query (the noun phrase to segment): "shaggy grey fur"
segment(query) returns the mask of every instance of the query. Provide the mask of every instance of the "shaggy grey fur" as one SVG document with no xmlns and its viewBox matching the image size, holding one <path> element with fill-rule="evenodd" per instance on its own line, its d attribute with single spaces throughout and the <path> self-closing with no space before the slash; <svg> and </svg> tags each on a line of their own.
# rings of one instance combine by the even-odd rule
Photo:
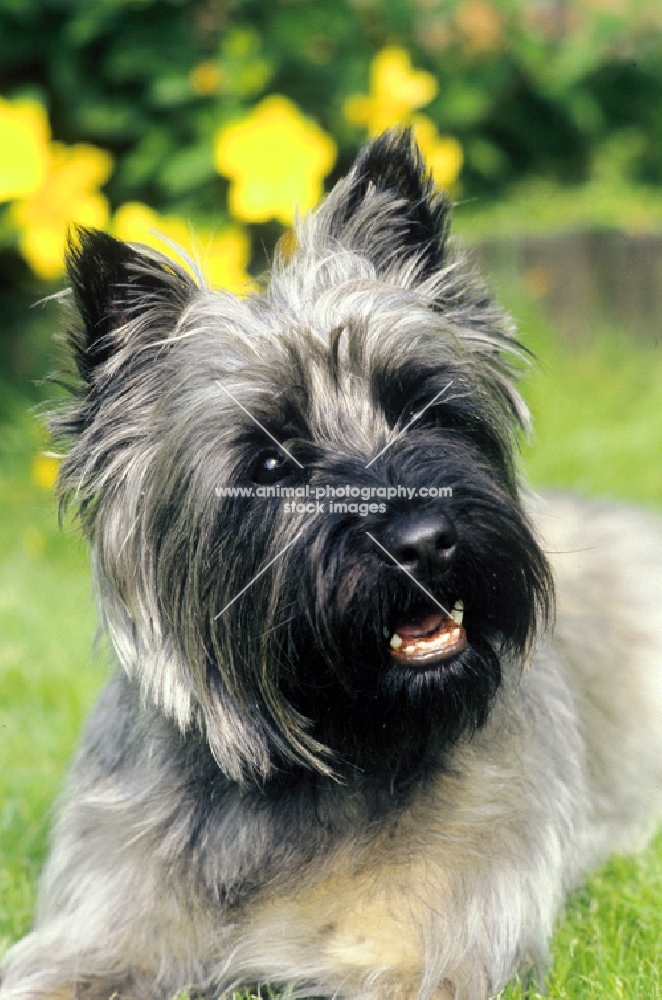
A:
<svg viewBox="0 0 662 1000">
<path fill-rule="evenodd" d="M 521 501 L 513 451 L 516 434 L 529 420 L 513 374 L 524 355 L 506 319 L 448 244 L 446 201 L 435 193 L 408 135 L 388 134 L 371 144 L 318 210 L 298 225 L 294 253 L 278 255 L 264 292 L 243 299 L 210 289 L 163 256 L 85 232 L 71 249 L 70 272 L 81 322 L 71 339 L 79 370 L 72 404 L 56 420 L 56 431 L 72 441 L 59 483 L 63 500 L 76 506 L 90 542 L 101 617 L 119 664 L 89 721 L 61 804 L 33 931 L 9 951 L 2 966 L 0 1000 L 59 998 L 164 1000 L 185 989 L 214 998 L 244 985 L 291 985 L 297 995 L 362 1000 L 486 1000 L 518 971 L 544 974 L 552 928 L 569 889 L 612 852 L 645 843 L 662 803 L 662 522 L 653 515 L 564 497 Z M 402 616 L 421 619 L 421 591 L 380 557 L 365 530 L 391 545 L 413 521 L 409 507 L 364 519 L 285 516 L 281 506 L 218 501 L 216 486 L 300 474 L 273 449 L 255 419 L 299 460 L 309 483 L 357 481 L 367 485 L 453 481 L 453 503 L 415 504 L 415 525 L 432 516 L 457 531 L 443 571 L 414 571 L 441 601 L 465 600 L 468 648 L 451 662 L 412 672 L 392 668 L 386 636 Z M 396 440 L 397 435 L 449 380 L 449 392 Z M 556 625 L 552 627 L 549 562 L 557 588 Z"/>
</svg>

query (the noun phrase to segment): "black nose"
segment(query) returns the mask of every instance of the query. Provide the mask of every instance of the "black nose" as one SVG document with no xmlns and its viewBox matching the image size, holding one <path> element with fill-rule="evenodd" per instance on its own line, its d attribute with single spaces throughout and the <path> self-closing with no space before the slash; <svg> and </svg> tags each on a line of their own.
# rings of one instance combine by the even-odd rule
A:
<svg viewBox="0 0 662 1000">
<path fill-rule="evenodd" d="M 449 568 L 455 555 L 457 539 L 457 532 L 451 520 L 444 515 L 439 514 L 406 515 L 391 526 L 386 544 L 391 555 L 408 571 L 418 578 L 431 579 L 438 576 Z"/>
</svg>

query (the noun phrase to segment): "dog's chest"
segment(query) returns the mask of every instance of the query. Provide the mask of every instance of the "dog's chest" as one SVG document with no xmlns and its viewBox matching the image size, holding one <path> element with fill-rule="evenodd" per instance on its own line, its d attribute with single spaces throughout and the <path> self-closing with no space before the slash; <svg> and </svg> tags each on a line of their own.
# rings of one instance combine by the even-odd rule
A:
<svg viewBox="0 0 662 1000">
<path fill-rule="evenodd" d="M 404 810 L 376 830 L 370 825 L 327 852 L 271 878 L 269 884 L 232 911 L 231 947 L 240 970 L 278 970 L 277 982 L 323 983 L 329 995 L 351 995 L 366 1000 L 410 1000 L 414 996 L 443 1000 L 448 996 L 476 997 L 490 995 L 506 983 L 520 955 L 538 966 L 543 956 L 542 929 L 548 927 L 558 904 L 558 874 L 556 870 L 556 831 L 547 824 L 533 825 L 525 823 L 526 803 L 521 802 L 521 783 L 517 795 L 506 793 L 499 759 L 488 769 L 479 766 L 478 744 L 489 737 L 481 732 L 466 749 L 456 768 L 419 792 Z M 491 742 L 499 746 L 498 734 Z"/>
<path fill-rule="evenodd" d="M 252 904 L 248 915 L 250 943 L 246 942 L 253 955 L 258 951 L 267 967 L 288 969 L 308 970 L 312 978 L 361 981 L 377 972 L 390 981 L 389 995 L 414 995 L 425 962 L 424 949 L 425 927 L 430 925 L 432 897 L 441 893 L 440 874 L 433 864 L 416 855 L 407 858 L 400 843 L 398 852 L 375 849 L 372 860 L 363 859 L 357 866 L 355 857 L 337 857 L 331 869 L 312 880 L 308 874 L 286 892 L 277 887 Z"/>
<path fill-rule="evenodd" d="M 355 968 L 397 967 L 419 969 L 422 962 L 422 944 L 419 932 L 428 908 L 431 879 L 430 866 L 421 859 L 397 860 L 376 857 L 374 863 L 360 870 L 348 870 L 323 879 L 309 888 L 304 889 L 285 904 L 285 909 L 302 928 L 314 929 L 321 952 L 337 965 Z"/>
<path fill-rule="evenodd" d="M 436 945 L 454 907 L 449 904 L 456 893 L 452 881 L 467 861 L 452 844 L 465 842 L 464 832 L 442 822 L 435 792 L 429 788 L 398 814 L 336 843 L 333 850 L 306 861 L 295 874 L 291 869 L 272 879 L 270 884 L 234 910 L 233 950 L 238 962 L 260 968 L 281 969 L 281 980 L 326 982 L 331 993 L 351 984 L 357 996 L 410 998 L 420 993 L 422 978 L 437 965 Z M 425 996 L 444 998 L 438 983 Z"/>
</svg>

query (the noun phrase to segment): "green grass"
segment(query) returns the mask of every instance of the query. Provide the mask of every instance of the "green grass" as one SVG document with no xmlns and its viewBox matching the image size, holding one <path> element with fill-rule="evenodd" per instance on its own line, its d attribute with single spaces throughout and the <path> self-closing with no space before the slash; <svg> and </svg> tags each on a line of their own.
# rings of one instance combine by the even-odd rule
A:
<svg viewBox="0 0 662 1000">
<path fill-rule="evenodd" d="M 102 662 L 91 657 L 95 622 L 85 549 L 71 530 L 59 534 L 51 495 L 30 481 L 31 459 L 43 443 L 35 422 L 18 408 L 0 436 L 0 783 L 0 952 L 28 929 L 34 901 L 34 883 L 45 853 L 52 809 L 83 720 L 106 673 Z M 539 369 L 525 374 L 524 388 L 537 422 L 534 438 L 523 447 L 523 461 L 533 482 L 622 497 L 662 507 L 662 348 L 634 346 L 612 334 L 572 349 L 556 345 L 533 308 L 514 299 L 524 340 L 541 358 Z M 615 858 L 572 898 L 554 939 L 554 960 L 546 996 L 572 1000 L 662 998 L 662 836 L 645 852 L 633 858 Z M 509 1000 L 529 1000 L 540 995 L 513 985 L 503 996 Z"/>
<path fill-rule="evenodd" d="M 523 444 L 522 455 L 528 476 L 536 486 L 566 487 L 588 494 L 619 497 L 662 507 L 662 344 L 640 345 L 613 332 L 605 332 L 598 338 L 571 348 L 555 342 L 534 312 L 519 301 L 517 308 L 521 337 L 537 358 L 535 365 L 524 377 L 523 389 L 534 418 L 534 431 L 529 441 Z"/>
<path fill-rule="evenodd" d="M 0 755 L 0 953 L 29 926 L 34 899 L 34 882 L 44 856 L 53 803 L 78 737 L 82 719 L 92 703 L 104 670 L 91 659 L 95 620 L 85 549 L 76 537 L 58 532 L 53 497 L 30 481 L 31 457 L 44 443 L 33 420 L 24 416 L 2 429 L 0 447 Z"/>
</svg>

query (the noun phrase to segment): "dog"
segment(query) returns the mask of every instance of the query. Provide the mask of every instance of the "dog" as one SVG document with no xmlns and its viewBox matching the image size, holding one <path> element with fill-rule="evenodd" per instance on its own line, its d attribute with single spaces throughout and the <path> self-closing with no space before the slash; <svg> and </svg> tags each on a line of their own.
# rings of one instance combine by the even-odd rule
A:
<svg viewBox="0 0 662 1000">
<path fill-rule="evenodd" d="M 58 481 L 62 504 L 74 506 L 90 544 L 102 627 L 110 638 L 118 667 L 90 717 L 65 791 L 40 889 L 35 928 L 4 957 L 1 1000 L 167 1000 L 186 990 L 191 997 L 222 998 L 236 989 L 289 988 L 292 996 L 357 1000 L 482 1000 L 499 992 L 514 975 L 544 977 L 551 931 L 569 890 L 612 852 L 638 847 L 651 834 L 662 798 L 662 521 L 652 514 L 561 496 L 535 499 L 521 481 L 515 456 L 517 437 L 530 420 L 516 383 L 527 359 L 514 330 L 449 238 L 449 200 L 436 191 L 409 131 L 389 131 L 363 147 L 349 173 L 279 250 L 263 288 L 242 298 L 206 287 L 202 278 L 164 255 L 83 229 L 70 240 L 68 264 L 76 316 L 68 340 L 77 367 L 69 401 L 52 419 L 56 435 L 70 444 Z"/>
</svg>

